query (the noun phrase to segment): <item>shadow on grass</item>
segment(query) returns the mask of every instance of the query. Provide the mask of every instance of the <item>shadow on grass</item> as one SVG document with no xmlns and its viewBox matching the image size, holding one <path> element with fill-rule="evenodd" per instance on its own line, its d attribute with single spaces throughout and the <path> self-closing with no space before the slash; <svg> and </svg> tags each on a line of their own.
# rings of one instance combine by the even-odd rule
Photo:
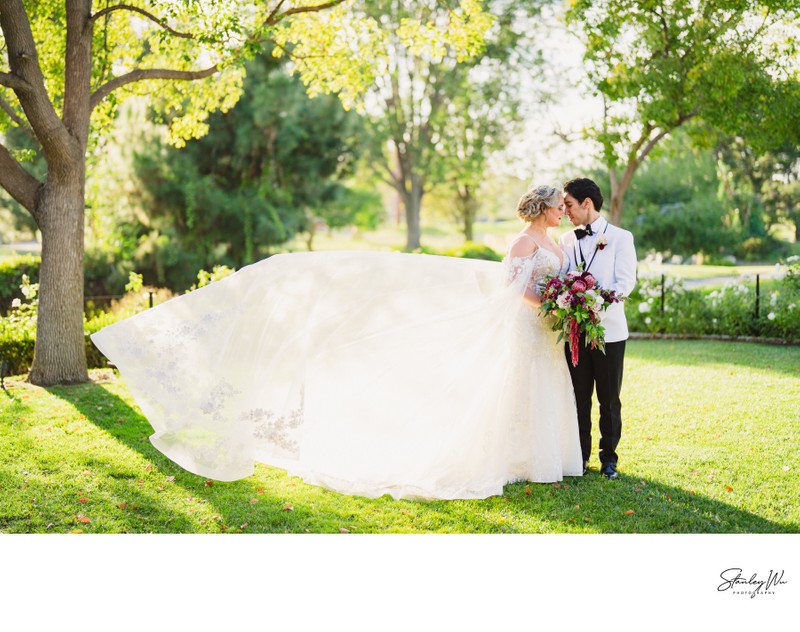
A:
<svg viewBox="0 0 800 632">
<path fill-rule="evenodd" d="M 142 456 L 161 474 L 171 475 L 187 495 L 208 504 L 216 514 L 211 525 L 186 515 L 175 515 L 175 507 L 159 500 L 158 494 L 139 492 L 138 499 L 131 500 L 131 481 L 143 477 L 140 471 L 111 473 L 119 485 L 113 484 L 103 492 L 129 505 L 134 502 L 153 511 L 174 512 L 166 522 L 155 525 L 118 517 L 118 532 L 129 530 L 174 533 L 241 531 L 251 533 L 336 533 L 343 529 L 355 533 L 440 532 L 463 533 L 533 533 L 537 532 L 656 533 L 767 533 L 799 532 L 798 526 L 782 524 L 677 487 L 622 474 L 617 481 L 606 481 L 594 470 L 584 477 L 568 478 L 560 485 L 518 483 L 506 486 L 504 496 L 475 501 L 396 501 L 386 496 L 376 499 L 346 496 L 306 484 L 276 468 L 257 465 L 254 476 L 230 483 L 210 482 L 181 468 L 157 451 L 147 439 L 152 430 L 144 417 L 119 397 L 99 384 L 49 388 L 51 393 L 72 405 L 97 427 Z M 92 457 L 98 464 L 110 461 L 106 454 Z"/>
<path fill-rule="evenodd" d="M 650 363 L 669 365 L 694 366 L 709 364 L 729 364 L 794 376 L 800 378 L 800 346 L 779 346 L 756 343 L 692 340 L 642 340 L 638 339 L 629 341 L 626 346 L 626 358 L 633 358 Z"/>
<path fill-rule="evenodd" d="M 800 525 L 782 523 L 738 508 L 733 505 L 677 487 L 657 481 L 621 474 L 617 480 L 607 481 L 596 471 L 590 470 L 585 477 L 565 479 L 564 484 L 527 486 L 531 494 L 526 493 L 524 484 L 507 486 L 505 491 L 514 507 L 514 511 L 563 523 L 564 531 L 587 530 L 599 533 L 664 533 L 668 534 L 691 533 L 720 534 L 771 533 L 800 533 Z"/>
<path fill-rule="evenodd" d="M 122 467 L 108 475 L 120 483 L 103 492 L 115 496 L 129 508 L 136 505 L 140 513 L 155 512 L 172 512 L 169 522 L 161 526 L 121 520 L 120 527 L 128 525 L 133 529 L 169 533 L 219 532 L 232 531 L 274 533 L 311 532 L 337 532 L 352 522 L 355 513 L 344 504 L 341 508 L 326 505 L 324 516 L 314 509 L 307 510 L 300 506 L 289 509 L 293 487 L 304 485 L 299 479 L 291 479 L 281 470 L 274 468 L 259 468 L 265 475 L 228 483 L 208 480 L 184 470 L 153 447 L 149 440 L 152 429 L 144 416 L 122 399 L 98 383 L 80 385 L 51 387 L 48 392 L 73 406 L 91 423 L 125 446 L 139 453 L 159 474 L 175 477 L 173 484 L 180 486 L 190 499 L 208 503 L 215 513 L 210 528 L 199 529 L 197 519 L 175 515 L 174 505 L 159 499 L 157 494 L 142 491 L 131 497 L 132 484 L 143 478 L 142 471 Z M 83 458 L 87 467 L 106 465 L 110 459 L 104 453 Z M 320 490 L 319 494 L 328 494 L 334 498 L 342 498 L 337 494 Z M 199 520 L 206 525 L 209 520 Z"/>
</svg>

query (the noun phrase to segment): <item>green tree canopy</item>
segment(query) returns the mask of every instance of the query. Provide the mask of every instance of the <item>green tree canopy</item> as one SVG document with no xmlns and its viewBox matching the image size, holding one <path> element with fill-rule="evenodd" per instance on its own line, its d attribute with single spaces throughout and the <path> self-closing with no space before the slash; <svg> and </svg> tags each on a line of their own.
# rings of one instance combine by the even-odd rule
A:
<svg viewBox="0 0 800 632">
<path fill-rule="evenodd" d="M 190 140 L 183 149 L 168 148 L 157 142 L 145 143 L 135 162 L 137 176 L 142 185 L 140 205 L 148 220 L 141 233 L 138 269 L 148 271 L 152 281 L 183 289 L 190 285 L 198 269 L 220 264 L 238 268 L 268 255 L 272 246 L 283 243 L 308 226 L 311 210 L 322 210 L 343 200 L 344 180 L 351 175 L 358 158 L 360 119 L 353 111 L 347 113 L 334 95 L 309 98 L 299 79 L 284 72 L 284 65 L 270 56 L 260 55 L 248 63 L 243 95 L 232 111 L 210 115 L 208 132 L 202 139 Z"/>
<path fill-rule="evenodd" d="M 796 0 L 673 0 L 665 1 L 641 0 L 574 0 L 566 13 L 568 26 L 587 48 L 584 57 L 591 89 L 603 99 L 604 115 L 599 125 L 586 131 L 600 144 L 602 160 L 609 170 L 611 189 L 611 216 L 614 223 L 621 221 L 624 197 L 638 168 L 662 139 L 681 126 L 690 127 L 697 140 L 709 144 L 709 136 L 717 131 L 742 135 L 758 146 L 766 146 L 787 133 L 797 122 L 795 95 L 798 83 L 796 18 L 800 3 Z"/>
</svg>

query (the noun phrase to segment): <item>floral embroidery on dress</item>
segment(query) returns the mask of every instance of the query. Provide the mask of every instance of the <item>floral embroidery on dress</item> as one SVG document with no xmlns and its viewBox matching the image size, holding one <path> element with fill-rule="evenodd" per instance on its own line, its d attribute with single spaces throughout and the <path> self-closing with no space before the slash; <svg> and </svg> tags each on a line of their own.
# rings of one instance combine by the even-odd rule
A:
<svg viewBox="0 0 800 632">
<path fill-rule="evenodd" d="M 241 394 L 241 391 L 237 390 L 231 385 L 224 381 L 222 381 L 214 387 L 205 399 L 200 402 L 200 410 L 205 414 L 211 416 L 214 421 L 220 422 L 225 421 L 222 411 L 224 410 L 227 400 L 236 395 Z"/>
<path fill-rule="evenodd" d="M 272 444 L 280 447 L 295 455 L 300 450 L 297 442 L 289 437 L 288 430 L 296 429 L 304 422 L 303 408 L 293 409 L 286 416 L 276 416 L 275 411 L 257 408 L 244 412 L 241 416 L 241 420 L 255 424 L 253 436 L 257 438 L 263 439 Z"/>
</svg>

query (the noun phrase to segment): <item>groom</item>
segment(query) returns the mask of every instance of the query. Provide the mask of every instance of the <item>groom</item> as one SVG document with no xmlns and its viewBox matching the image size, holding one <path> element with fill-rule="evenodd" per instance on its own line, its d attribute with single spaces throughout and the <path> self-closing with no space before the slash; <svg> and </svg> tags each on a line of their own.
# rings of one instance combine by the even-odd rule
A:
<svg viewBox="0 0 800 632">
<path fill-rule="evenodd" d="M 602 475 L 609 479 L 618 478 L 616 449 L 621 436 L 621 408 L 620 395 L 623 373 L 623 360 L 628 332 L 623 303 L 614 303 L 601 313 L 601 323 L 605 331 L 605 352 L 585 347 L 583 335 L 579 344 L 579 360 L 577 366 L 573 368 L 568 345 L 565 349 L 576 398 L 580 441 L 584 464 L 584 474 L 591 454 L 591 416 L 593 391 L 596 387 L 600 410 L 599 426 L 600 430 L 599 454 Z M 570 261 L 570 270 L 574 270 L 582 264 L 582 269 L 591 272 L 601 287 L 628 297 L 635 285 L 637 258 L 631 233 L 608 223 L 599 213 L 603 203 L 603 197 L 597 184 L 588 178 L 576 178 L 564 184 L 566 212 L 572 224 L 579 228 L 562 236 L 560 244 Z"/>
</svg>

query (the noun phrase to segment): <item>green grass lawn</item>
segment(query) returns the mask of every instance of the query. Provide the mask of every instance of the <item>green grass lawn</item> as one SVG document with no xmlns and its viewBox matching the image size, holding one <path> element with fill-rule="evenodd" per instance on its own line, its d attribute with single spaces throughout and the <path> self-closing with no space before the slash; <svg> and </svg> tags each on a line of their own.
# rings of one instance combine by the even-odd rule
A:
<svg viewBox="0 0 800 632">
<path fill-rule="evenodd" d="M 151 429 L 122 382 L 110 370 L 94 371 L 92 384 L 41 389 L 16 378 L 6 379 L 7 393 L 0 392 L 0 533 L 307 533 L 430 533 L 798 533 L 800 524 L 800 348 L 698 341 L 632 341 L 628 343 L 623 400 L 624 431 L 620 449 L 620 480 L 608 482 L 599 475 L 595 456 L 589 474 L 552 485 L 521 483 L 507 486 L 504 495 L 484 500 L 420 502 L 350 497 L 308 485 L 278 469 L 258 464 L 254 476 L 232 483 L 213 482 L 186 472 L 156 451 L 147 440 Z"/>
</svg>

